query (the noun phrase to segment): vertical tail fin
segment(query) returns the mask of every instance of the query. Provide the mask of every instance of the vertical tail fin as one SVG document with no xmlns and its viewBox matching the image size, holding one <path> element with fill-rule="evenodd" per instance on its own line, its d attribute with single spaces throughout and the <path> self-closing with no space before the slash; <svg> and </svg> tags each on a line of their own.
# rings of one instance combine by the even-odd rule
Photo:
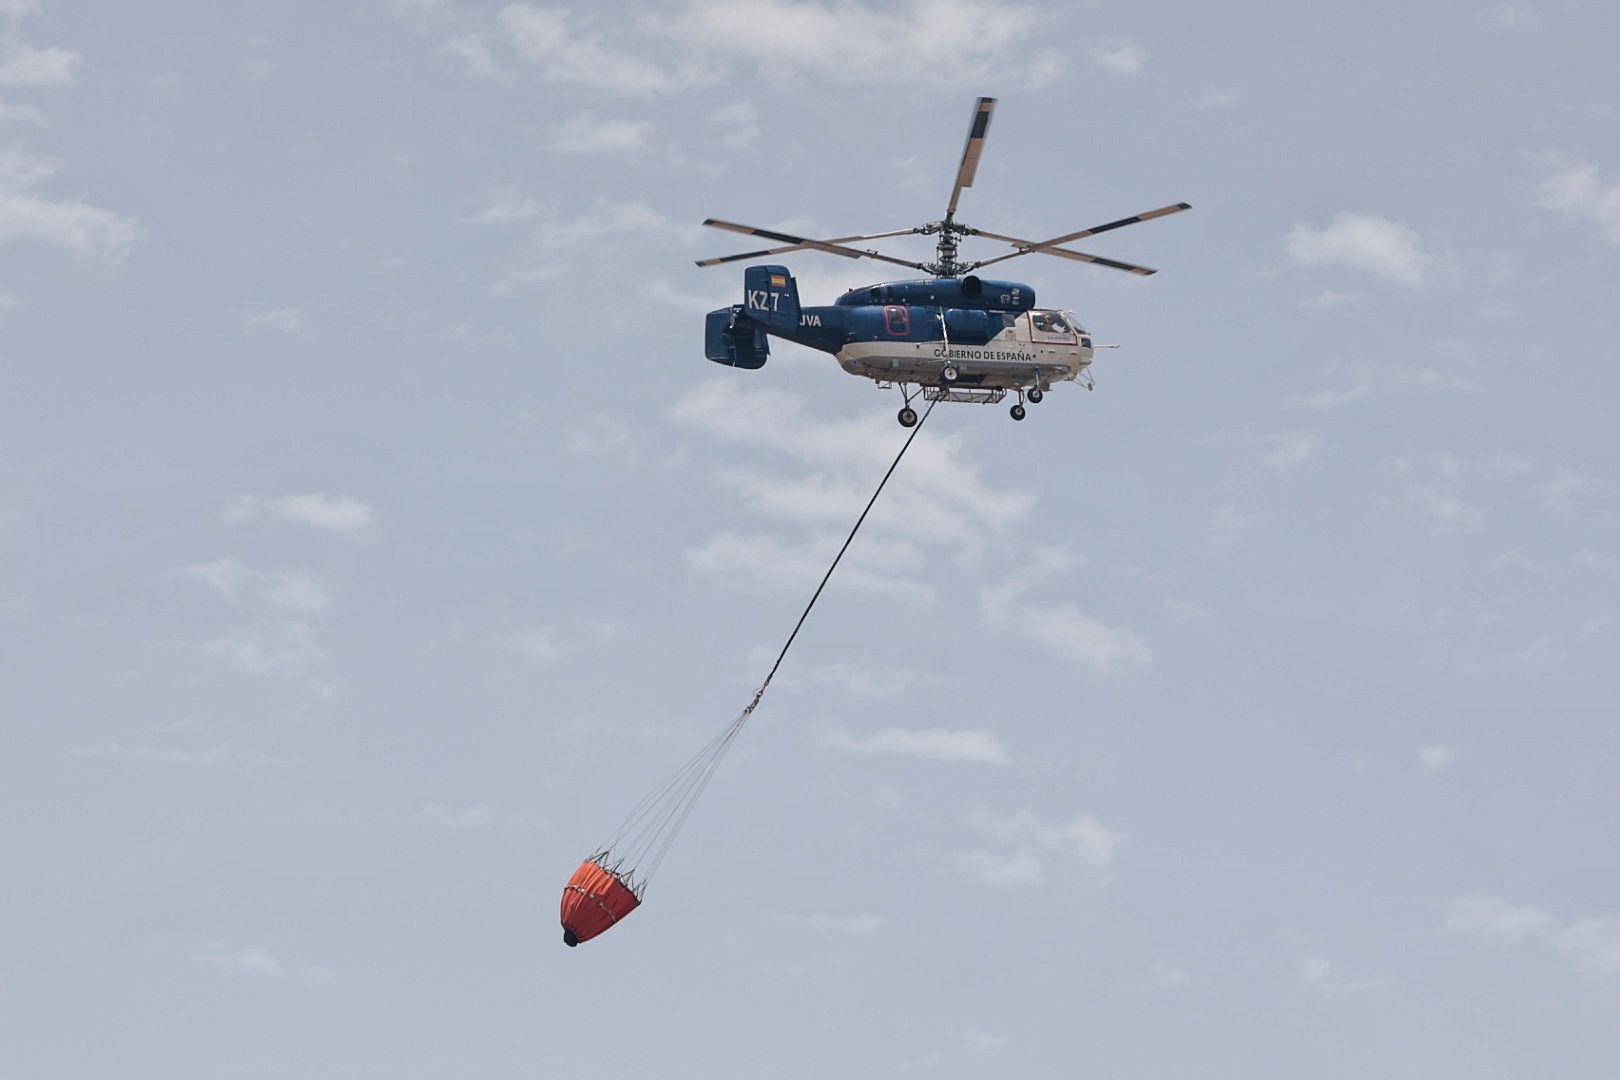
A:
<svg viewBox="0 0 1620 1080">
<path fill-rule="evenodd" d="M 796 282 L 786 267 L 773 265 L 749 266 L 745 271 L 745 292 L 743 309 L 748 318 L 762 324 L 771 331 L 784 334 L 793 332 L 800 324 L 800 307 Z"/>
</svg>

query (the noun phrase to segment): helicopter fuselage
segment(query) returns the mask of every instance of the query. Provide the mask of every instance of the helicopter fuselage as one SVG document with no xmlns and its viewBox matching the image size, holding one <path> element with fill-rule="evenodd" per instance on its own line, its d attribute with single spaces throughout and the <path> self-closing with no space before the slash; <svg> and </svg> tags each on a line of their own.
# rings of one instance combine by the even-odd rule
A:
<svg viewBox="0 0 1620 1080">
<path fill-rule="evenodd" d="M 830 306 L 800 307 L 794 278 L 782 267 L 750 267 L 745 281 L 744 304 L 711 313 L 707 354 L 714 361 L 744 367 L 762 366 L 768 351 L 763 335 L 778 337 L 833 355 L 846 372 L 884 383 L 994 390 L 1041 388 L 1080 376 L 1093 359 L 1092 339 L 1069 312 L 1036 308 L 1034 291 L 1023 283 L 944 278 L 899 282 L 852 289 Z"/>
</svg>

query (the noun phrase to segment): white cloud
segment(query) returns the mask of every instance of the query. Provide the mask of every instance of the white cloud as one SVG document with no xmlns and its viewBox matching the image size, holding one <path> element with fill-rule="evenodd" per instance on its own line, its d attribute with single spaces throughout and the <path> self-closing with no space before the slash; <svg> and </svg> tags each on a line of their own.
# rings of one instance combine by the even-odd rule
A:
<svg viewBox="0 0 1620 1080">
<path fill-rule="evenodd" d="M 1460 898 L 1453 903 L 1442 926 L 1445 931 L 1493 940 L 1512 945 L 1527 941 L 1539 942 L 1574 963 L 1586 973 L 1598 976 L 1620 976 L 1620 918 L 1612 916 L 1585 916 L 1563 923 L 1541 908 L 1513 903 L 1500 897 L 1473 895 Z"/>
<path fill-rule="evenodd" d="M 554 128 L 552 132 L 552 144 L 554 148 L 567 152 L 581 153 L 638 151 L 644 149 L 655 125 L 646 121 L 617 120 L 599 119 L 594 113 L 587 111 Z"/>
<path fill-rule="evenodd" d="M 223 660 L 240 672 L 253 675 L 300 672 L 325 660 L 328 655 L 318 642 L 313 627 L 304 620 L 265 621 L 239 627 L 204 644 L 204 651 Z"/>
<path fill-rule="evenodd" d="M 981 610 L 991 627 L 1011 630 L 1060 657 L 1102 673 L 1124 666 L 1145 666 L 1151 662 L 1151 650 L 1134 632 L 1107 625 L 1069 602 L 1043 605 L 1021 599 L 1039 583 L 1047 583 L 1070 568 L 1074 561 L 1062 551 L 1050 548 L 1037 551 L 1027 562 L 1027 569 L 1008 578 L 999 589 L 987 589 L 981 593 Z"/>
<path fill-rule="evenodd" d="M 74 747 L 70 752 L 75 756 L 147 764 L 159 764 L 187 768 L 245 768 L 259 766 L 283 767 L 292 764 L 290 760 L 253 752 L 238 751 L 226 744 L 200 749 L 177 747 L 130 746 L 115 741 Z"/>
<path fill-rule="evenodd" d="M 1106 40 L 1092 44 L 1089 51 L 1092 62 L 1098 67 L 1117 74 L 1132 75 L 1138 74 L 1144 66 L 1145 54 L 1142 49 L 1130 42 L 1115 40 Z"/>
<path fill-rule="evenodd" d="M 38 48 L 21 42 L 0 40 L 0 86 L 47 86 L 71 84 L 81 58 L 76 51 L 58 48 Z"/>
<path fill-rule="evenodd" d="M 298 571 L 256 571 L 229 557 L 186 567 L 182 572 L 200 580 L 229 603 L 247 608 L 253 621 L 206 641 L 201 649 L 247 674 L 297 673 L 323 662 L 328 657 L 310 620 L 330 606 L 330 596 L 320 584 Z"/>
<path fill-rule="evenodd" d="M 1531 906 L 1515 905 L 1500 897 L 1471 895 L 1460 898 L 1453 903 L 1442 926 L 1446 931 L 1484 937 L 1511 943 L 1549 932 L 1555 925 L 1554 919 L 1547 912 Z"/>
<path fill-rule="evenodd" d="M 0 126 L 16 123 L 26 123 L 41 127 L 47 126 L 45 115 L 38 110 L 28 106 L 12 105 L 0 100 Z"/>
<path fill-rule="evenodd" d="M 40 9 L 38 0 L 0 0 L 0 16 L 16 19 L 39 13 Z"/>
<path fill-rule="evenodd" d="M 1330 388 L 1314 392 L 1295 399 L 1295 403 L 1305 408 L 1317 411 L 1333 410 L 1365 399 L 1373 392 L 1370 383 L 1359 383 L 1351 386 Z"/>
<path fill-rule="evenodd" d="M 458 808 L 443 804 L 430 804 L 424 807 L 418 816 L 421 820 L 452 828 L 469 829 L 484 827 L 495 820 L 495 807 L 485 800 L 465 807 Z"/>
<path fill-rule="evenodd" d="M 1007 855 L 978 851 L 957 853 L 954 860 L 958 868 L 988 885 L 1000 888 L 1039 884 L 1043 878 L 1044 868 L 1039 858 L 1027 851 L 1020 851 Z"/>
<path fill-rule="evenodd" d="M 1526 5 L 1507 3 L 1498 3 L 1488 13 L 1487 19 L 1490 25 L 1499 30 L 1511 32 L 1516 31 L 1539 31 L 1546 26 L 1546 17 L 1540 10 Z"/>
<path fill-rule="evenodd" d="M 1299 971 L 1302 980 L 1312 985 L 1323 985 L 1332 977 L 1332 964 L 1329 958 L 1314 954 L 1302 958 Z"/>
<path fill-rule="evenodd" d="M 363 501 L 347 496 L 333 496 L 323 491 L 271 498 L 246 495 L 237 497 L 226 510 L 224 515 L 227 520 L 248 520 L 263 512 L 282 519 L 342 534 L 359 532 L 373 523 L 373 509 Z"/>
<path fill-rule="evenodd" d="M 245 317 L 245 324 L 251 329 L 266 329 L 293 336 L 305 337 L 308 333 L 307 321 L 302 311 L 294 306 L 250 314 Z"/>
<path fill-rule="evenodd" d="M 519 57 L 538 68 L 544 81 L 583 87 L 611 96 L 645 97 L 678 92 L 716 80 L 711 66 L 690 60 L 666 66 L 604 42 L 600 36 L 574 27 L 571 11 L 514 2 L 501 9 L 496 19 Z M 730 49 L 749 40 L 764 18 L 756 9 L 734 26 L 749 26 L 750 34 L 727 33 L 724 37 L 704 42 L 710 51 L 715 40 L 726 40 Z"/>
<path fill-rule="evenodd" d="M 532 219 L 544 211 L 544 204 L 535 199 L 512 192 L 505 192 L 495 197 L 486 208 L 472 216 L 460 219 L 464 224 L 512 224 Z"/>
<path fill-rule="evenodd" d="M 515 84 L 516 76 L 498 63 L 490 47 L 488 36 L 481 34 L 471 34 L 455 38 L 446 43 L 445 51 L 463 60 L 470 75 L 506 86 Z"/>
<path fill-rule="evenodd" d="M 564 649 L 559 634 L 554 628 L 538 626 L 523 629 L 508 636 L 505 642 L 506 647 L 533 662 L 543 663 L 552 661 L 563 655 Z"/>
<path fill-rule="evenodd" d="M 0 245 L 19 239 L 36 239 L 66 250 L 80 257 L 96 258 L 109 263 L 119 262 L 141 232 L 134 219 L 76 200 L 50 198 L 36 194 L 30 189 L 59 170 L 61 162 L 12 149 L 0 152 Z"/>
<path fill-rule="evenodd" d="M 1606 184 L 1595 165 L 1582 161 L 1573 161 L 1542 181 L 1538 188 L 1536 205 L 1577 221 L 1596 225 L 1607 240 L 1620 244 L 1620 181 Z"/>
<path fill-rule="evenodd" d="M 959 84 L 973 84 L 993 77 L 1003 87 L 1014 73 L 1022 73 L 1021 83 L 1032 86 L 1051 81 L 1064 68 L 1064 51 L 1044 46 L 1045 20 L 1037 8 L 988 0 L 898 0 L 894 3 L 867 3 L 860 0 L 687 0 L 675 13 L 653 17 L 646 23 L 647 32 L 667 38 L 693 57 L 728 58 L 753 64 L 764 78 L 795 83 L 804 78 L 841 85 L 915 85 L 935 79 L 941 70 L 948 70 Z M 715 42 L 725 42 L 725 49 L 716 51 Z"/>
<path fill-rule="evenodd" d="M 1271 447 L 1262 456 L 1262 463 L 1277 471 L 1291 471 L 1314 457 L 1321 446 L 1321 438 L 1317 433 L 1305 431 L 1296 431 L 1270 434 L 1262 438 Z"/>
<path fill-rule="evenodd" d="M 1424 250 L 1419 235 L 1409 227 L 1376 215 L 1340 212 L 1325 228 L 1315 229 L 1303 224 L 1294 225 L 1287 237 L 1288 252 L 1295 261 L 1308 266 L 1338 265 L 1368 273 L 1405 285 L 1422 284 L 1431 260 Z"/>
<path fill-rule="evenodd" d="M 1044 862 L 1034 849 L 1076 857 L 1090 871 L 1101 874 L 1111 866 L 1115 853 L 1127 838 L 1089 814 L 1068 822 L 1047 823 L 1027 809 L 1005 817 L 995 817 L 981 812 L 971 816 L 971 824 L 1013 849 L 996 853 L 980 851 L 959 853 L 954 857 L 958 868 L 989 884 L 1001 887 L 1037 883 L 1044 878 Z"/>
<path fill-rule="evenodd" d="M 1465 498 L 1463 487 L 1470 470 L 1464 462 L 1448 453 L 1420 457 L 1392 459 L 1384 464 L 1384 471 L 1396 478 L 1401 499 L 1429 518 L 1438 532 L 1446 533 L 1478 531 L 1485 526 L 1486 510 Z"/>
<path fill-rule="evenodd" d="M 1145 666 L 1151 659 L 1151 652 L 1137 636 L 1129 631 L 1109 626 L 1083 612 L 1074 604 L 1066 602 L 1048 606 L 1022 604 L 1012 617 L 1021 633 L 1030 640 L 1056 654 L 1101 672 L 1123 665 Z"/>
<path fill-rule="evenodd" d="M 1003 744 L 992 731 L 975 730 L 885 728 L 866 736 L 858 737 L 842 732 L 829 736 L 828 742 L 843 749 L 862 754 L 899 754 L 955 763 L 1005 764 L 1010 760 Z"/>
<path fill-rule="evenodd" d="M 222 973 L 235 976 L 272 979 L 281 977 L 286 973 L 276 957 L 267 950 L 259 947 L 230 950 L 216 944 L 211 946 L 209 951 L 198 957 L 198 961 L 213 967 Z"/>
<path fill-rule="evenodd" d="M 733 149 L 741 150 L 753 145 L 761 134 L 758 110 L 750 101 L 741 101 L 715 109 L 708 116 L 708 126 L 715 130 L 723 145 Z"/>
<path fill-rule="evenodd" d="M 571 215 L 566 219 L 547 222 L 541 227 L 540 240 L 542 247 L 549 249 L 573 248 L 609 236 L 623 233 L 664 232 L 670 228 L 669 220 L 643 200 L 624 202 L 603 199 L 595 202 L 589 210 Z"/>
<path fill-rule="evenodd" d="M 1193 103 L 1197 108 L 1205 110 L 1213 110 L 1229 108 L 1239 103 L 1242 99 L 1241 91 L 1235 88 L 1227 87 L 1210 86 L 1202 89 Z"/>
<path fill-rule="evenodd" d="M 853 936 L 864 936 L 875 932 L 883 926 L 885 921 L 882 916 L 869 915 L 841 916 L 817 915 L 810 920 L 811 927 L 819 933 Z"/>
<path fill-rule="evenodd" d="M 1416 754 L 1425 772 L 1437 771 L 1452 763 L 1455 759 L 1455 752 L 1451 747 L 1442 745 L 1433 745 L 1420 748 Z"/>
</svg>

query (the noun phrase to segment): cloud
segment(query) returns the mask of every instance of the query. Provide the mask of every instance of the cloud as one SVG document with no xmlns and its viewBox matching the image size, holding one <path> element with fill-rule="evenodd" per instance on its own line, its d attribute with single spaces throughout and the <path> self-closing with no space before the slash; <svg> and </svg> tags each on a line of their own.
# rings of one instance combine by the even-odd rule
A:
<svg viewBox="0 0 1620 1080">
<path fill-rule="evenodd" d="M 556 659 L 563 655 L 564 650 L 557 631 L 550 627 L 531 627 L 516 632 L 505 639 L 506 647 L 533 662 L 545 663 Z"/>
<path fill-rule="evenodd" d="M 864 754 L 898 754 L 954 763 L 1005 764 L 1010 760 L 1004 746 L 994 733 L 983 730 L 962 730 L 887 728 L 859 738 L 843 732 L 836 733 L 827 739 L 830 744 L 849 751 Z"/>
<path fill-rule="evenodd" d="M 1301 980 L 1312 985 L 1323 985 L 1331 979 L 1332 973 L 1332 964 L 1330 958 L 1313 954 L 1303 958 L 1300 964 L 1299 972 Z"/>
<path fill-rule="evenodd" d="M 443 804 L 430 804 L 423 807 L 418 816 L 420 820 L 452 828 L 463 829 L 481 828 L 495 820 L 495 807 L 485 800 L 465 807 L 458 808 Z"/>
<path fill-rule="evenodd" d="M 1620 243 L 1620 181 L 1606 184 L 1595 165 L 1582 161 L 1572 161 L 1540 183 L 1537 190 L 1536 205 L 1578 222 L 1595 224 L 1609 242 Z"/>
<path fill-rule="evenodd" d="M 292 761 L 255 752 L 242 752 L 224 744 L 202 749 L 174 747 L 128 746 L 116 741 L 74 747 L 70 752 L 73 756 L 147 764 L 159 764 L 184 768 L 244 768 L 264 766 L 283 767 L 290 765 Z"/>
<path fill-rule="evenodd" d="M 0 100 L 0 126 L 16 123 L 25 123 L 40 127 L 47 127 L 45 115 L 37 109 L 26 106 L 12 105 Z"/>
<path fill-rule="evenodd" d="M 245 495 L 237 497 L 225 511 L 226 520 L 248 520 L 262 512 L 286 520 L 342 534 L 354 533 L 369 527 L 373 521 L 373 509 L 363 501 L 347 496 L 333 496 L 323 491 L 272 498 Z"/>
<path fill-rule="evenodd" d="M 1455 751 L 1450 747 L 1442 745 L 1433 745 L 1420 748 L 1416 754 L 1425 772 L 1435 772 L 1452 763 L 1456 759 Z"/>
<path fill-rule="evenodd" d="M 470 76 L 510 87 L 516 82 L 516 75 L 504 68 L 495 58 L 486 34 L 470 34 L 455 38 L 446 43 L 445 51 L 463 60 Z"/>
<path fill-rule="evenodd" d="M 1287 237 L 1287 250 L 1294 261 L 1307 266 L 1338 265 L 1372 274 L 1400 284 L 1415 286 L 1423 282 L 1431 259 L 1424 251 L 1419 235 L 1409 227 L 1376 215 L 1340 212 L 1325 228 L 1315 229 L 1303 224 L 1294 225 Z"/>
<path fill-rule="evenodd" d="M 296 571 L 256 571 L 229 557 L 185 567 L 182 573 L 197 578 L 230 604 L 247 609 L 253 621 L 206 641 L 201 649 L 246 674 L 297 673 L 321 663 L 328 657 L 310 620 L 330 606 L 330 596 L 318 582 Z"/>
<path fill-rule="evenodd" d="M 288 307 L 250 314 L 245 317 L 245 324 L 251 329 L 268 329 L 291 336 L 306 337 L 308 333 L 307 321 L 301 310 L 295 307 Z"/>
<path fill-rule="evenodd" d="M 869 915 L 841 916 L 819 915 L 811 918 L 810 925 L 816 932 L 828 935 L 864 936 L 875 932 L 883 926 L 885 921 L 882 916 Z"/>
<path fill-rule="evenodd" d="M 978 851 L 957 853 L 954 858 L 958 869 L 993 887 L 1004 888 L 1039 884 L 1043 878 L 1044 868 L 1039 858 L 1027 851 L 1019 851 L 1009 855 Z"/>
<path fill-rule="evenodd" d="M 1524 5 L 1505 3 L 1499 3 L 1489 10 L 1486 17 L 1489 25 L 1498 30 L 1510 32 L 1532 32 L 1542 30 L 1546 24 L 1546 17 L 1540 10 Z"/>
<path fill-rule="evenodd" d="M 223 946 L 213 945 L 209 951 L 197 957 L 198 961 L 213 967 L 222 973 L 233 976 L 266 979 L 281 978 L 285 972 L 278 960 L 268 950 L 256 947 L 233 950 L 226 950 Z"/>
<path fill-rule="evenodd" d="M 1104 673 L 1122 666 L 1145 666 L 1151 662 L 1151 649 L 1133 632 L 1107 625 L 1070 602 L 1042 605 L 1021 599 L 1039 582 L 1046 582 L 1071 568 L 1073 560 L 1059 549 L 1040 549 L 1028 560 L 1029 568 L 1008 578 L 1000 588 L 981 592 L 981 610 L 991 627 L 1010 630 L 1062 658 Z"/>
<path fill-rule="evenodd" d="M 1130 75 L 1138 74 L 1144 66 L 1145 54 L 1141 48 L 1127 41 L 1110 39 L 1095 43 L 1090 47 L 1089 54 L 1093 63 L 1100 68 L 1117 74 Z"/>
<path fill-rule="evenodd" d="M 1325 411 L 1334 410 L 1365 399 L 1372 394 L 1372 388 L 1369 383 L 1363 382 L 1348 386 L 1331 388 L 1318 391 L 1294 399 L 1294 403 L 1302 407 L 1316 411 Z"/>
<path fill-rule="evenodd" d="M 1241 91 L 1235 88 L 1227 87 L 1210 86 L 1202 89 L 1194 101 L 1194 106 L 1205 111 L 1229 108 L 1239 103 L 1242 99 Z"/>
<path fill-rule="evenodd" d="M 678 92 L 717 80 L 711 65 L 703 65 L 694 59 L 667 66 L 605 43 L 599 35 L 575 28 L 571 11 L 514 2 L 501 9 L 496 19 L 512 47 L 523 60 L 538 68 L 542 79 L 548 82 L 577 86 L 611 96 L 646 97 Z M 727 34 L 704 43 L 711 51 L 715 40 L 725 40 L 732 49 L 750 39 L 765 17 L 756 9 L 747 13 L 746 19 L 727 28 Z M 732 33 L 738 25 L 750 27 L 749 34 Z"/>
<path fill-rule="evenodd" d="M 645 121 L 598 119 L 594 113 L 587 111 L 552 129 L 552 146 L 566 152 L 582 153 L 638 151 L 644 149 L 656 125 Z"/>
<path fill-rule="evenodd" d="M 210 942 L 206 951 L 195 958 L 200 963 L 228 976 L 248 979 L 277 980 L 293 975 L 305 982 L 316 985 L 333 985 L 339 980 L 339 973 L 334 969 L 322 966 L 307 966 L 290 973 L 273 953 L 263 947 L 232 949 L 219 942 Z"/>
<path fill-rule="evenodd" d="M 743 101 L 716 108 L 708 116 L 708 126 L 716 131 L 723 145 L 736 150 L 746 149 L 754 144 L 761 134 L 758 110 L 751 102 Z"/>
<path fill-rule="evenodd" d="M 1271 469 L 1281 472 L 1291 471 L 1314 457 L 1322 444 L 1318 433 L 1306 431 L 1294 431 L 1267 435 L 1262 438 L 1271 447 L 1262 456 L 1262 463 Z"/>
<path fill-rule="evenodd" d="M 1584 916 L 1565 923 L 1539 907 L 1517 904 L 1500 897 L 1480 895 L 1459 897 L 1451 906 L 1442 926 L 1443 931 L 1476 937 L 1511 945 L 1527 941 L 1539 943 L 1574 963 L 1583 971 L 1596 976 L 1620 976 L 1620 919 L 1612 916 Z"/>
<path fill-rule="evenodd" d="M 1437 532 L 1443 533 L 1474 532 L 1483 528 L 1486 521 L 1486 510 L 1464 497 L 1463 484 L 1470 470 L 1463 461 L 1449 454 L 1393 459 L 1384 463 L 1384 471 L 1396 479 L 1401 499 L 1431 520 Z"/>
<path fill-rule="evenodd" d="M 532 219 L 544 211 L 544 204 L 535 199 L 508 192 L 497 197 L 483 210 L 472 216 L 460 219 L 463 223 L 474 224 L 512 224 Z"/>
<path fill-rule="evenodd" d="M 26 86 L 31 87 L 65 85 L 73 83 L 81 58 L 77 52 L 59 48 L 37 48 L 22 42 L 0 40 L 0 86 Z"/>
<path fill-rule="evenodd" d="M 805 78 L 838 85 L 925 85 L 947 69 L 958 83 L 974 83 L 993 77 L 1004 87 L 1013 72 L 1023 73 L 1022 84 L 1033 86 L 1052 81 L 1064 68 L 1064 52 L 1044 45 L 1044 17 L 1037 8 L 988 0 L 900 0 L 894 3 L 866 3 L 861 0 L 687 0 L 676 11 L 648 19 L 645 29 L 693 55 L 752 64 L 762 77 L 794 84 Z M 724 50 L 715 50 L 715 42 L 725 42 Z"/>
<path fill-rule="evenodd" d="M 39 0 L 0 0 L 0 16 L 17 19 L 40 12 Z"/>
<path fill-rule="evenodd" d="M 1028 810 L 1023 810 L 1001 819 L 981 812 L 969 819 L 975 827 L 1011 847 L 1011 852 L 963 852 L 955 855 L 956 867 L 991 885 L 1002 887 L 1038 883 L 1043 879 L 1045 863 L 1035 850 L 1076 857 L 1084 867 L 1095 873 L 1102 873 L 1111 866 L 1115 853 L 1127 838 L 1089 814 L 1067 822 L 1047 823 Z"/>
<path fill-rule="evenodd" d="M 59 170 L 61 162 L 12 149 L 0 152 L 0 245 L 19 239 L 35 239 L 66 250 L 75 255 L 115 263 L 122 259 L 141 232 L 135 220 L 77 200 L 54 199 L 36 194 L 32 189 Z"/>
</svg>

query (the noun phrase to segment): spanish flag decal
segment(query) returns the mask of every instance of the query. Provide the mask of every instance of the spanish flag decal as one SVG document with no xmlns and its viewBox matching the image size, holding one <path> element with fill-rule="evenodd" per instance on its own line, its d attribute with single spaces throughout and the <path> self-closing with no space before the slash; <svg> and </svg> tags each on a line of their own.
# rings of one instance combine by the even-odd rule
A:
<svg viewBox="0 0 1620 1080">
<path fill-rule="evenodd" d="M 770 283 L 773 288 L 785 288 L 787 284 L 787 280 L 784 275 L 772 274 L 770 277 Z"/>
</svg>

